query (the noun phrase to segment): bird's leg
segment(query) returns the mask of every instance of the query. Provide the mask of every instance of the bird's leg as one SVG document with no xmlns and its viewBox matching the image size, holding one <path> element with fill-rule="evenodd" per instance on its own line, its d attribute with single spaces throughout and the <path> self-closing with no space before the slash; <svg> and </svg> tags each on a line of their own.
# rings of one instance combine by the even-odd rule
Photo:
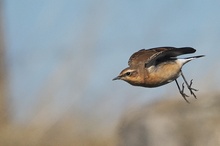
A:
<svg viewBox="0 0 220 146">
<path fill-rule="evenodd" d="M 190 81 L 190 84 L 187 83 L 189 82 L 187 82 L 185 77 L 184 76 L 182 71 L 180 71 L 181 73 L 181 75 L 183 79 L 187 86 L 187 87 L 189 90 L 192 96 L 193 95 L 195 99 L 196 97 L 196 96 L 193 91 L 198 91 L 198 90 L 191 87 L 193 82 L 192 83 L 193 80 Z"/>
<path fill-rule="evenodd" d="M 180 89 L 180 87 L 176 79 L 175 80 L 175 81 L 179 90 L 180 93 L 187 103 L 189 103 L 189 101 L 185 98 L 188 97 L 190 97 L 184 93 L 184 82 L 182 85 L 182 89 Z"/>
</svg>

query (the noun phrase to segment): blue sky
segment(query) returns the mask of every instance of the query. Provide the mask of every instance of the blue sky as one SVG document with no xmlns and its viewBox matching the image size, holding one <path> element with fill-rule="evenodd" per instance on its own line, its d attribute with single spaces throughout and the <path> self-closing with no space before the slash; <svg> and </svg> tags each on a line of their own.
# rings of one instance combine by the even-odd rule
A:
<svg viewBox="0 0 220 146">
<path fill-rule="evenodd" d="M 8 67 L 9 67 L 10 87 L 12 102 L 12 110 L 14 114 L 14 119 L 20 121 L 24 121 L 37 115 L 42 115 L 39 109 L 51 111 L 55 115 L 61 115 L 70 110 L 82 111 L 88 113 L 92 111 L 99 115 L 114 114 L 115 110 L 119 113 L 129 106 L 147 103 L 160 98 L 168 98 L 165 96 L 176 96 L 182 100 L 174 83 L 154 89 L 148 89 L 137 87 L 133 87 L 121 81 L 113 82 L 110 80 L 116 76 L 123 68 L 127 67 L 127 61 L 131 54 L 143 48 L 149 48 L 161 46 L 173 46 L 177 47 L 190 46 L 197 49 L 196 55 L 205 54 L 206 57 L 194 61 L 184 67 L 185 76 L 189 79 L 193 78 L 195 87 L 200 89 L 199 93 L 206 93 L 218 91 L 219 83 L 219 69 L 218 56 L 219 52 L 220 24 L 220 2 L 216 0 L 204 1 L 199 0 L 183 1 L 177 1 L 173 0 L 163 1 L 158 0 L 138 1 L 115 1 L 90 0 L 76 1 L 67 0 L 59 1 L 60 0 L 17 1 L 9 0 L 4 2 L 4 18 Z"/>
</svg>

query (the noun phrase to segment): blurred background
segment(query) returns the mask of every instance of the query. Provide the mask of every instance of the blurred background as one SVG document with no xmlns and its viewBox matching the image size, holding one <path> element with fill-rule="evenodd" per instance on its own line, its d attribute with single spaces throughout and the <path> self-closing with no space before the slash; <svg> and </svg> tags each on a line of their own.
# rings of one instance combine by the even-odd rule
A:
<svg viewBox="0 0 220 146">
<path fill-rule="evenodd" d="M 219 87 L 220 79 L 219 60 L 220 16 L 220 1 L 214 0 L 205 1 L 197 0 L 169 0 L 165 1 L 159 0 L 138 1 L 124 0 L 119 1 L 93 0 L 72 1 L 68 0 L 45 0 L 31 1 L 21 0 L 17 1 L 9 0 L 0 0 L 0 105 L 0 144 L 5 145 L 40 145 L 109 146 L 121 145 L 126 146 L 162 145 L 220 145 L 220 117 L 219 113 L 220 99 Z M 123 69 L 128 66 L 127 62 L 131 54 L 143 48 L 150 48 L 165 46 L 183 47 L 188 46 L 195 48 L 197 52 L 192 55 L 206 55 L 206 57 L 195 60 L 184 66 L 183 71 L 188 80 L 193 79 L 193 87 L 200 90 L 196 92 L 198 99 L 188 97 L 191 104 L 187 104 L 181 96 L 174 82 L 158 88 L 145 88 L 132 86 L 122 81 L 111 81 Z M 183 82 L 180 77 L 179 82 Z"/>
</svg>

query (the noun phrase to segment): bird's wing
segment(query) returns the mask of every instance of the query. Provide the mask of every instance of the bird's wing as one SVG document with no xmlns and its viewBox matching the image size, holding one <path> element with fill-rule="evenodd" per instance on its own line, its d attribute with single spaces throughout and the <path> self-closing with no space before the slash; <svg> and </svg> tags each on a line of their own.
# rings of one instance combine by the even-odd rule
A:
<svg viewBox="0 0 220 146">
<path fill-rule="evenodd" d="M 166 58 L 175 57 L 183 54 L 194 53 L 196 50 L 190 47 L 177 48 L 171 47 L 161 47 L 157 48 L 154 48 L 146 50 L 144 49 L 140 50 L 132 55 L 129 60 L 128 63 L 128 65 L 132 67 L 139 66 L 148 67 L 152 65 L 154 65 L 157 60 L 166 60 Z"/>
</svg>

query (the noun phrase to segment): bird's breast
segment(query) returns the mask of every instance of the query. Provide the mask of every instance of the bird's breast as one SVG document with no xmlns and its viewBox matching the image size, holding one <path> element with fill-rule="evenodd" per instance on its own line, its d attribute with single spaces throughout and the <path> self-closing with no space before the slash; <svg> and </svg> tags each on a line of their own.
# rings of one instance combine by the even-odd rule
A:
<svg viewBox="0 0 220 146">
<path fill-rule="evenodd" d="M 154 69 L 151 68 L 151 70 L 148 74 L 148 76 L 145 76 L 145 80 L 143 85 L 141 86 L 148 87 L 157 87 L 171 82 L 177 78 L 178 78 L 180 73 L 181 67 L 180 65 L 174 62 L 166 62 L 154 67 Z"/>
</svg>

